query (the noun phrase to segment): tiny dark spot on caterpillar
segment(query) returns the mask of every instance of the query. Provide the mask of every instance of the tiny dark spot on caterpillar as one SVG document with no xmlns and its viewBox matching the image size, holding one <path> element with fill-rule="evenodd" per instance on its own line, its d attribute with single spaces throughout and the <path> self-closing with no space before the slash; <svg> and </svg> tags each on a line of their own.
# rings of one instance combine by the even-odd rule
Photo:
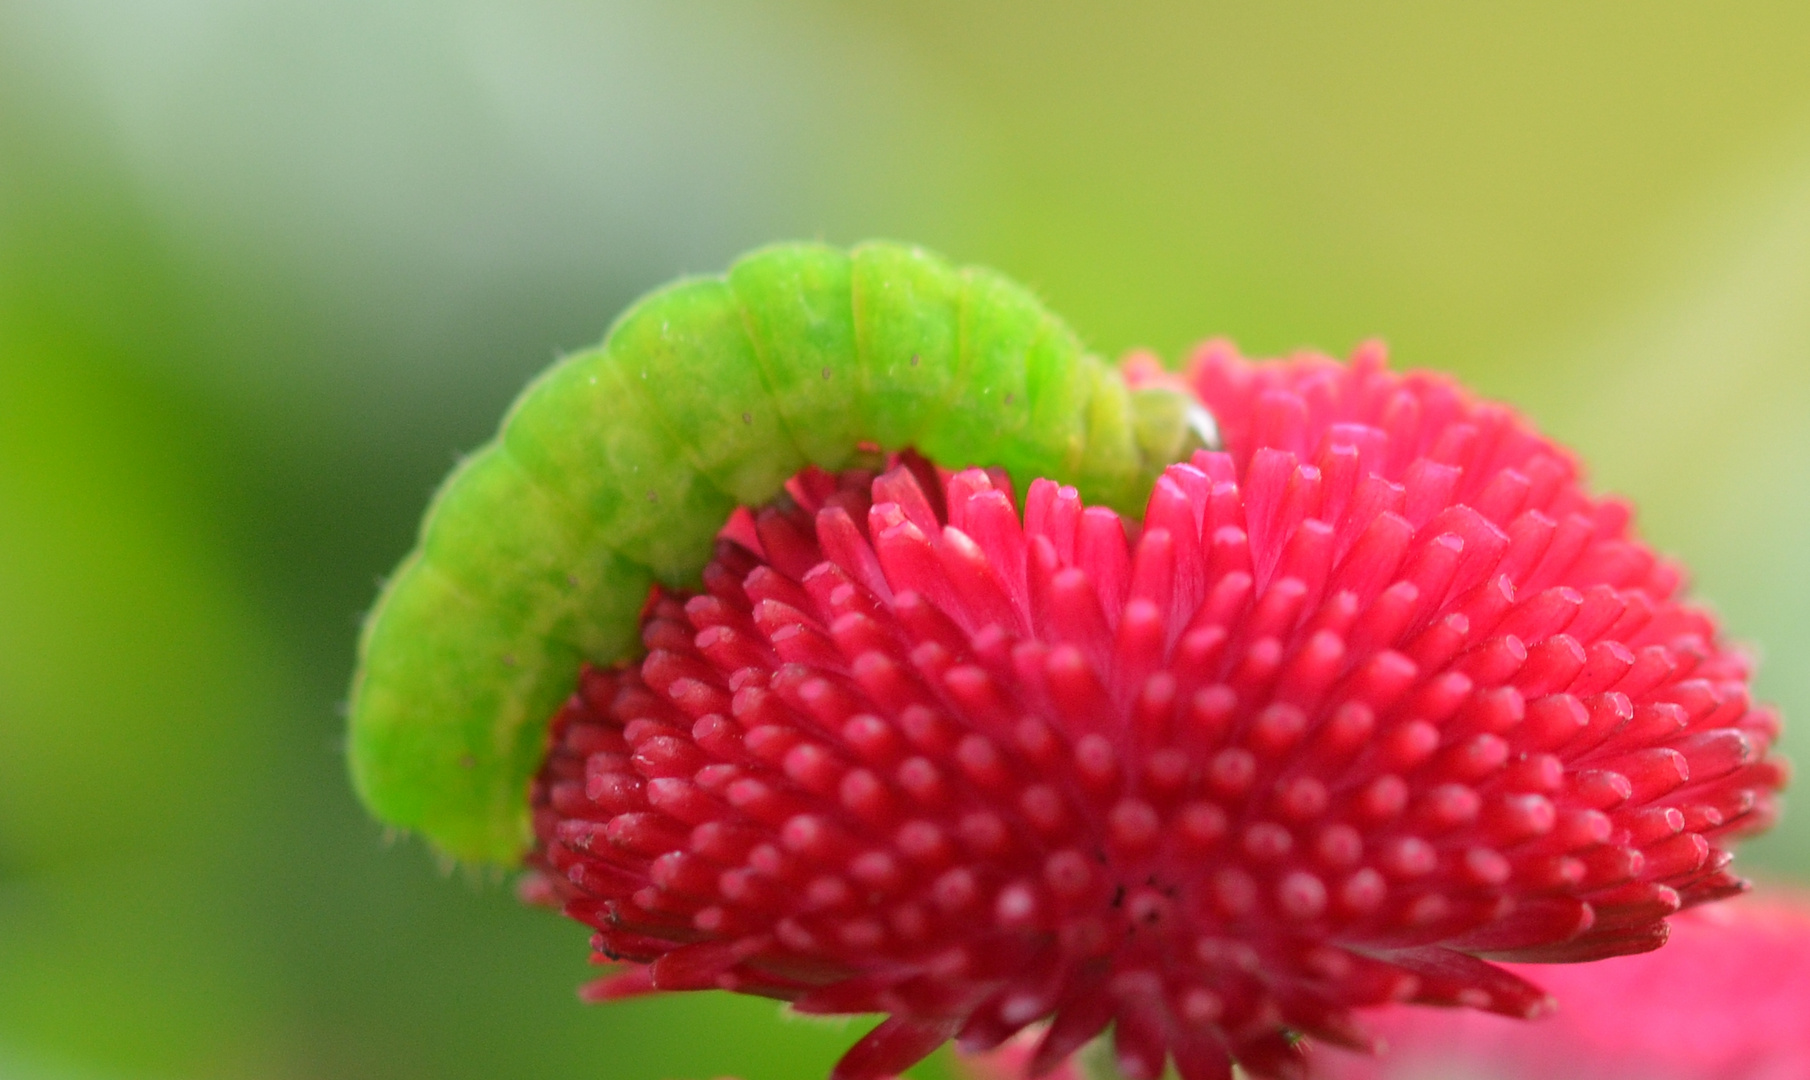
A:
<svg viewBox="0 0 1810 1080">
<path fill-rule="evenodd" d="M 513 667 L 517 665 L 516 657 L 512 654 L 505 653 L 501 658 L 503 664 L 507 667 Z"/>
<path fill-rule="evenodd" d="M 650 504 L 657 504 L 659 501 L 658 491 L 650 489 L 647 494 L 647 499 Z"/>
<path fill-rule="evenodd" d="M 574 588 L 578 588 L 582 585 L 580 579 L 575 575 L 568 574 L 566 580 L 569 587 Z"/>
<path fill-rule="evenodd" d="M 748 411 L 744 411 L 741 415 L 741 419 L 744 424 L 752 424 L 752 414 Z"/>
<path fill-rule="evenodd" d="M 1014 402 L 1015 394 L 1008 392 L 1004 397 L 1004 404 L 1010 405 Z"/>
<path fill-rule="evenodd" d="M 821 369 L 821 377 L 825 380 L 829 380 L 832 376 L 832 369 L 827 366 Z"/>
<path fill-rule="evenodd" d="M 459 768 L 468 770 L 476 767 L 476 763 L 475 757 L 468 753 L 460 756 L 458 762 Z"/>
<path fill-rule="evenodd" d="M 920 356 L 917 354 L 913 354 L 910 359 L 910 365 L 914 367 L 919 366 L 920 362 Z"/>
</svg>

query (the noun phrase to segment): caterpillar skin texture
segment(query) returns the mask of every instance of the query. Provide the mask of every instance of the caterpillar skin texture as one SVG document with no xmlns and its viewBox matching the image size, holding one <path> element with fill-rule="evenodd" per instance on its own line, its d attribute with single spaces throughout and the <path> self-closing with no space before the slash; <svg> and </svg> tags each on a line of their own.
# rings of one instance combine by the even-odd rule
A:
<svg viewBox="0 0 1810 1080">
<path fill-rule="evenodd" d="M 530 843 L 527 784 L 543 755 L 548 720 L 574 688 L 583 661 L 609 666 L 639 653 L 638 620 L 651 584 L 692 585 L 710 556 L 714 536 L 735 506 L 763 504 L 806 464 L 839 470 L 860 452 L 913 447 L 944 466 L 1001 465 L 1023 486 L 1040 476 L 1075 485 L 1085 497 L 1136 516 L 1161 469 L 1197 446 L 1185 396 L 1159 387 L 1132 389 L 1026 289 L 987 269 L 957 268 L 917 247 L 871 242 L 848 251 L 803 243 L 774 245 L 743 257 L 723 276 L 683 279 L 634 303 L 596 347 L 564 358 L 532 381 L 509 410 L 497 436 L 457 466 L 433 499 L 416 546 L 390 579 L 364 625 L 350 703 L 350 767 L 356 790 L 377 818 L 422 834 L 455 859 L 514 863 Z"/>
</svg>

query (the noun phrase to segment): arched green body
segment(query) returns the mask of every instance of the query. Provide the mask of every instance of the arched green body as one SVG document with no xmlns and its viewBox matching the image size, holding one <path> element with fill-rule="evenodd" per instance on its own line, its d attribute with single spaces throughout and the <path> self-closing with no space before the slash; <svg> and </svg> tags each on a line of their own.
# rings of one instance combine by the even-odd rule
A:
<svg viewBox="0 0 1810 1080">
<path fill-rule="evenodd" d="M 574 688 L 581 663 L 630 660 L 639 650 L 638 618 L 651 584 L 692 585 L 711 554 L 713 538 L 735 505 L 765 503 L 806 464 L 839 469 L 866 443 L 890 450 L 913 446 L 943 466 L 1003 465 L 1021 485 L 1043 476 L 1075 484 L 1087 499 L 1137 514 L 1160 469 L 1191 448 L 1186 398 L 1162 389 L 1133 390 L 1025 289 L 988 270 L 956 267 L 915 247 L 873 242 L 845 251 L 814 244 L 783 244 L 752 252 L 721 276 L 681 280 L 642 299 L 621 316 L 600 345 L 562 359 L 529 385 L 509 411 L 496 438 L 465 459 L 441 486 L 425 518 L 419 543 L 390 579 L 364 625 L 350 708 L 350 766 L 355 787 L 374 815 L 396 826 L 421 832 L 451 857 L 513 863 L 529 843 L 527 784 L 541 760 L 548 720 Z"/>
</svg>

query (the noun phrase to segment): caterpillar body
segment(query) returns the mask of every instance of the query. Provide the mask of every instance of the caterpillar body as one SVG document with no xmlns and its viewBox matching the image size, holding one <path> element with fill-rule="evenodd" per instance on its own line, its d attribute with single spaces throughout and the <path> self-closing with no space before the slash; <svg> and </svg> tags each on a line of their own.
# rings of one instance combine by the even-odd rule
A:
<svg viewBox="0 0 1810 1080">
<path fill-rule="evenodd" d="M 391 577 L 364 624 L 350 704 L 350 766 L 356 790 L 376 817 L 422 834 L 451 857 L 513 863 L 529 843 L 527 785 L 543 754 L 547 720 L 575 687 L 581 663 L 612 664 L 637 654 L 639 616 L 652 584 L 692 584 L 710 556 L 714 536 L 735 506 L 765 503 L 806 464 L 835 471 L 863 451 L 915 448 L 943 466 L 1004 466 L 1021 487 L 1041 476 L 1072 484 L 1087 498 L 1136 515 L 1161 469 L 1200 445 L 1204 421 L 1190 397 L 1158 387 L 1132 388 L 1025 288 L 982 268 L 958 268 L 916 247 L 876 242 L 845 251 L 817 244 L 777 244 L 742 257 L 725 275 L 681 280 L 631 305 L 597 346 L 562 359 L 534 380 L 509 409 L 497 437 L 461 462 L 435 495 L 413 550 Z"/>
</svg>

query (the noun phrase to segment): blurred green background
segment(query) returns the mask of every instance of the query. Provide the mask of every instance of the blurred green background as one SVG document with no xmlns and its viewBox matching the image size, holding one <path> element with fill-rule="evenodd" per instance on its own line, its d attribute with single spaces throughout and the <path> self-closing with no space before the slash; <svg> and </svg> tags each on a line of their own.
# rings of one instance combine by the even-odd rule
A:
<svg viewBox="0 0 1810 1080">
<path fill-rule="evenodd" d="M 357 622 L 453 456 L 485 439 L 519 384 L 563 349 L 589 343 L 638 291 L 774 238 L 909 238 L 1031 281 L 1102 351 L 1149 345 L 1172 357 L 1201 336 L 1225 333 L 1256 353 L 1388 338 L 1398 364 L 1447 367 L 1581 447 L 1603 485 L 1637 497 L 1649 536 L 1686 559 L 1735 634 L 1764 645 L 1763 692 L 1804 718 L 1810 711 L 1810 8 L 1801 4 L 1251 5 L 960 2 L 707 4 L 362 0 L 0 0 L 0 1079 L 585 1078 L 818 1077 L 858 1030 L 783 1019 L 771 1003 L 706 995 L 596 1009 L 577 1004 L 586 935 L 487 882 L 444 878 L 418 844 L 390 846 L 352 801 L 338 745 Z M 1810 816 L 1748 849 L 1747 867 L 1783 877 L 1810 873 Z"/>
</svg>

